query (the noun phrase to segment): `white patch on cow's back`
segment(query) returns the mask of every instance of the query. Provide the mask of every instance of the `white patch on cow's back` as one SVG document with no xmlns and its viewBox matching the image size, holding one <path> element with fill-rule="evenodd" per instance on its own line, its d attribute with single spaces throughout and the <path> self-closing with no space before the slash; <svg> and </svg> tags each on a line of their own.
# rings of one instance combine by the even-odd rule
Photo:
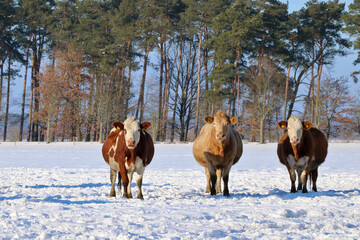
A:
<svg viewBox="0 0 360 240">
<path fill-rule="evenodd" d="M 111 146 L 111 148 L 110 148 L 108 153 L 109 155 L 109 164 L 110 168 L 115 170 L 120 171 L 119 166 L 119 165 L 115 160 L 116 153 L 117 147 L 118 146 L 119 136 L 116 139 L 115 145 Z M 113 149 L 114 153 L 112 157 L 111 156 L 110 154 Z M 121 131 L 120 133 L 119 135 L 121 135 Z"/>
</svg>

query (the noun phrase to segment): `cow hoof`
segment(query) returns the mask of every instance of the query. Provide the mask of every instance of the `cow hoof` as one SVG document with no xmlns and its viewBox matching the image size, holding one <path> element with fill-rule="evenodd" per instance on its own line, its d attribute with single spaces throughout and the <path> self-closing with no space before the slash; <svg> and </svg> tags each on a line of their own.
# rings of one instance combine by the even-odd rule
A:
<svg viewBox="0 0 360 240">
<path fill-rule="evenodd" d="M 143 200 L 144 200 L 143 195 L 137 195 L 137 198 Z"/>
<path fill-rule="evenodd" d="M 292 187 L 290 192 L 292 193 L 296 193 L 297 192 L 294 186 L 293 189 Z"/>
<path fill-rule="evenodd" d="M 230 197 L 229 191 L 224 191 L 223 195 L 228 197 L 229 195 Z"/>
<path fill-rule="evenodd" d="M 308 193 L 307 189 L 305 188 L 303 188 L 302 193 Z"/>
<path fill-rule="evenodd" d="M 212 195 L 216 195 L 216 192 L 215 191 L 211 191 L 210 195 L 211 194 Z"/>
<path fill-rule="evenodd" d="M 110 192 L 110 197 L 116 197 L 115 190 L 114 192 Z"/>
<path fill-rule="evenodd" d="M 317 192 L 317 188 L 315 187 L 312 188 L 314 192 Z"/>
</svg>

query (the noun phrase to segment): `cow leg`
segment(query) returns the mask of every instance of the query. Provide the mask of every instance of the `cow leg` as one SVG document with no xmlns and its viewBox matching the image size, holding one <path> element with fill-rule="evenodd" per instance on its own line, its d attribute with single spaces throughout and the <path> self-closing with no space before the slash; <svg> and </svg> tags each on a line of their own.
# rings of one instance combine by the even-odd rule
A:
<svg viewBox="0 0 360 240">
<path fill-rule="evenodd" d="M 296 175 L 293 169 L 289 168 L 288 167 L 289 176 L 290 174 L 291 184 L 291 193 L 295 193 L 296 192 L 295 183 L 296 179 Z"/>
<path fill-rule="evenodd" d="M 308 192 L 307 189 L 307 185 L 306 187 L 307 182 L 307 178 L 308 172 L 309 171 L 306 170 L 302 171 L 301 175 L 302 189 L 302 193 L 306 193 Z"/>
<path fill-rule="evenodd" d="M 118 175 L 118 192 L 121 193 L 121 174 L 119 170 Z"/>
<path fill-rule="evenodd" d="M 228 165 L 230 166 L 226 166 L 223 170 L 223 174 L 224 190 L 223 195 L 225 196 L 229 196 L 229 194 L 230 196 L 228 187 L 229 173 L 231 168 L 231 164 Z"/>
<path fill-rule="evenodd" d="M 131 170 L 127 172 L 128 179 L 129 179 L 127 191 L 127 197 L 129 198 L 133 198 L 131 191 L 131 186 L 133 174 L 133 171 Z"/>
<path fill-rule="evenodd" d="M 211 189 L 210 188 L 210 173 L 207 167 L 205 167 L 206 183 L 206 189 L 205 193 L 210 193 Z"/>
<path fill-rule="evenodd" d="M 137 198 L 142 199 L 143 201 L 144 197 L 143 199 L 142 188 L 142 181 L 144 170 L 146 168 L 143 168 L 137 172 L 137 174 L 136 183 L 138 187 L 138 191 Z"/>
<path fill-rule="evenodd" d="M 311 170 L 310 175 L 312 179 L 313 183 L 313 187 L 312 188 L 314 192 L 317 192 L 317 187 L 316 183 L 318 175 L 318 168 Z"/>
<path fill-rule="evenodd" d="M 216 169 L 217 180 L 216 193 L 217 194 L 221 193 L 221 181 L 222 171 L 224 170 L 220 169 Z"/>
<path fill-rule="evenodd" d="M 116 175 L 117 171 L 111 168 L 110 169 L 110 178 L 111 184 L 110 197 L 116 197 L 115 189 Z"/>
<path fill-rule="evenodd" d="M 129 196 L 127 195 L 128 189 L 127 191 L 128 187 L 129 181 L 126 168 L 125 167 L 123 164 L 119 164 L 119 166 L 121 174 L 122 181 L 124 189 L 123 193 L 123 197 L 127 198 Z"/>
<path fill-rule="evenodd" d="M 308 192 L 307 189 L 307 178 L 311 168 L 311 164 L 312 164 L 311 160 L 309 161 L 305 169 L 303 170 L 305 171 L 302 171 L 301 176 L 301 180 L 303 187 L 302 185 L 303 189 L 302 187 L 302 193 L 306 193 Z"/>
<path fill-rule="evenodd" d="M 298 182 L 298 184 L 297 191 L 303 190 L 302 189 L 301 175 L 303 171 L 303 170 L 299 168 L 297 168 Z"/>
<path fill-rule="evenodd" d="M 211 193 L 209 194 L 213 195 L 216 195 L 216 191 L 215 187 L 217 178 L 216 174 L 216 170 L 214 166 L 207 160 L 207 166 L 210 173 L 211 189 Z"/>
</svg>

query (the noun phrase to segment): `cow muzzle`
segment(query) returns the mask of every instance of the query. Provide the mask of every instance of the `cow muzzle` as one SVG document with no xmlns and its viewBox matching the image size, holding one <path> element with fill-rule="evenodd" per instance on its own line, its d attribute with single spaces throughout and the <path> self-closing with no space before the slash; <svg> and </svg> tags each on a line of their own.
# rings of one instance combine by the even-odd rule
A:
<svg viewBox="0 0 360 240">
<path fill-rule="evenodd" d="M 299 145 L 299 138 L 297 137 L 293 137 L 290 139 L 290 143 L 294 145 L 295 147 L 298 143 Z"/>
<path fill-rule="evenodd" d="M 217 133 L 215 137 L 217 140 L 221 142 L 225 140 L 226 139 L 226 135 L 222 133 Z"/>
<path fill-rule="evenodd" d="M 135 140 L 131 139 L 128 139 L 126 143 L 126 144 L 129 149 L 134 149 L 135 147 Z"/>
</svg>

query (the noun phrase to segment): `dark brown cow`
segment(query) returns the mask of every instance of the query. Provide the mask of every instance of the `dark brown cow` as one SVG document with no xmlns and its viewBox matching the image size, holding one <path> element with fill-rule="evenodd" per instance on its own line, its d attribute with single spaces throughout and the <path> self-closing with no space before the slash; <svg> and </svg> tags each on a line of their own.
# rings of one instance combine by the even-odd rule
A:
<svg viewBox="0 0 360 240">
<path fill-rule="evenodd" d="M 111 186 L 110 197 L 115 197 L 115 183 L 117 174 L 119 171 L 119 191 L 122 178 L 124 188 L 123 197 L 132 198 L 131 185 L 133 173 L 136 172 L 137 176 L 136 183 L 138 187 L 138 192 L 137 196 L 139 199 L 143 199 L 141 185 L 142 187 L 142 179 L 145 168 L 152 160 L 154 153 L 154 145 L 151 137 L 145 130 L 151 125 L 148 121 L 141 124 L 135 117 L 130 117 L 122 123 L 116 122 L 112 125 L 114 126 L 103 145 L 102 152 L 104 158 L 106 162 L 110 167 L 110 174 Z"/>
<path fill-rule="evenodd" d="M 228 117 L 224 112 L 218 111 L 214 118 L 210 117 L 205 117 L 205 122 L 208 123 L 204 125 L 199 135 L 194 142 L 193 147 L 193 154 L 195 159 L 201 166 L 205 167 L 205 171 L 207 179 L 206 193 L 211 192 L 211 195 L 215 195 L 221 192 L 221 176 L 223 177 L 224 187 L 223 196 L 229 196 L 228 182 L 231 166 L 238 162 L 242 154 L 243 148 L 242 141 L 239 134 L 231 125 L 237 122 L 237 117 Z M 215 184 L 217 183 L 216 191 L 215 188 Z M 211 187 L 210 184 L 210 179 L 211 181 Z"/>
<path fill-rule="evenodd" d="M 292 116 L 286 121 L 288 122 L 282 121 L 277 124 L 281 129 L 285 129 L 289 130 L 286 132 L 278 143 L 277 152 L 280 162 L 286 166 L 290 175 L 291 183 L 291 194 L 302 189 L 303 194 L 307 192 L 306 184 L 307 182 L 307 176 L 310 175 L 313 182 L 313 191 L 317 191 L 316 183 L 318 175 L 318 168 L 325 160 L 327 153 L 328 142 L 325 136 L 321 131 L 314 127 L 312 127 L 312 122 L 302 122 L 298 117 Z M 295 188 L 296 175 L 295 170 L 297 171 L 298 179 L 298 189 Z"/>
</svg>

